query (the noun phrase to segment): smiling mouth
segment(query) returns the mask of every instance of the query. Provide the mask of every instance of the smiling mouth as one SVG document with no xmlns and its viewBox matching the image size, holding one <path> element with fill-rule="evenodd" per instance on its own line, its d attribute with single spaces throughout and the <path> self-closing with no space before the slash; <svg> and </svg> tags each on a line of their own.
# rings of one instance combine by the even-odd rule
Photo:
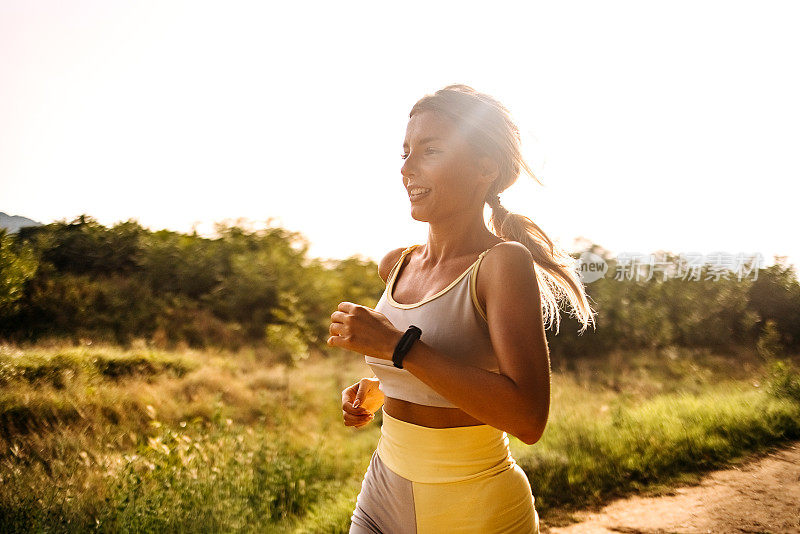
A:
<svg viewBox="0 0 800 534">
<path fill-rule="evenodd" d="M 421 199 L 429 194 L 431 190 L 429 189 L 422 191 L 413 193 L 415 194 L 409 194 L 409 198 L 411 202 L 414 202 Z"/>
</svg>

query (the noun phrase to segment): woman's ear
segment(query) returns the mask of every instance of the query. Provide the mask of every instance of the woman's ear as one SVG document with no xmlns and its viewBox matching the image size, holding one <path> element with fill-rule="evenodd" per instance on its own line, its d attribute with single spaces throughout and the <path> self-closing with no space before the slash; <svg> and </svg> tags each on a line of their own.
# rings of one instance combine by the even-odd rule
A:
<svg viewBox="0 0 800 534">
<path fill-rule="evenodd" d="M 495 159 L 487 155 L 481 155 L 478 159 L 479 174 L 482 182 L 488 183 L 492 183 L 499 177 L 499 166 L 495 160 Z"/>
</svg>

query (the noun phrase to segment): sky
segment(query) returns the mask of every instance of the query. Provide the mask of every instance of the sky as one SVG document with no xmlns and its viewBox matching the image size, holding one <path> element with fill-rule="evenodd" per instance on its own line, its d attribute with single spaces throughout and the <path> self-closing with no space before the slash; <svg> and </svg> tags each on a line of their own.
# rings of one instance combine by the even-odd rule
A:
<svg viewBox="0 0 800 534">
<path fill-rule="evenodd" d="M 0 0 L 0 211 L 46 223 L 88 214 L 107 226 L 133 218 L 147 228 L 211 234 L 215 222 L 245 219 L 255 226 L 278 225 L 307 237 L 312 257 L 341 258 L 357 255 L 377 261 L 391 249 L 427 241 L 427 224 L 413 220 L 400 173 L 402 146 L 410 109 L 418 99 L 450 83 L 465 83 L 502 101 L 522 129 L 524 154 L 543 186 L 524 174 L 500 197 L 505 208 L 533 219 L 558 244 L 571 251 L 586 239 L 616 254 L 634 251 L 761 253 L 769 266 L 775 253 L 800 266 L 796 202 L 800 196 L 800 83 L 796 65 L 800 42 L 800 9 L 795 2 L 678 1 L 666 2 L 294 2 L 60 1 Z"/>
</svg>

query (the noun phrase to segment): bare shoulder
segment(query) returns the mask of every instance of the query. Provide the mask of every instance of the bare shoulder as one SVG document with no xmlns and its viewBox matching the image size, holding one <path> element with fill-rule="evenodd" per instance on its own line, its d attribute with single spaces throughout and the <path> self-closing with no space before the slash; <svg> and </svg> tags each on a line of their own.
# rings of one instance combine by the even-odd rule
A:
<svg viewBox="0 0 800 534">
<path fill-rule="evenodd" d="M 529 249 L 519 241 L 507 241 L 493 246 L 484 256 L 477 274 L 476 287 L 477 298 L 482 306 L 486 309 L 487 301 L 486 296 L 496 288 L 513 288 L 531 284 L 536 285 L 536 276 L 533 257 Z"/>
<path fill-rule="evenodd" d="M 496 269 L 500 269 L 506 273 L 510 269 L 520 268 L 524 266 L 533 265 L 533 257 L 529 249 L 524 245 L 517 241 L 505 241 L 494 246 L 486 253 L 481 264 L 483 270 L 490 271 Z"/>
<path fill-rule="evenodd" d="M 384 282 L 387 283 L 389 275 L 392 269 L 398 261 L 402 253 L 407 247 L 400 247 L 390 251 L 383 257 L 379 263 L 378 268 L 379 275 Z"/>
</svg>

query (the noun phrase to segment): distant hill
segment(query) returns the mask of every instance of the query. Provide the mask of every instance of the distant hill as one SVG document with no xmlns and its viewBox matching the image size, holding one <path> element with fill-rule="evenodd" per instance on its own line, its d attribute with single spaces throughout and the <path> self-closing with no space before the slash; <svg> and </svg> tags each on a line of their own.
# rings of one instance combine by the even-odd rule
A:
<svg viewBox="0 0 800 534">
<path fill-rule="evenodd" d="M 28 218 L 20 216 L 12 216 L 0 211 L 0 228 L 4 228 L 8 229 L 9 233 L 16 233 L 20 228 L 30 226 L 40 226 L 44 224 Z"/>
</svg>

